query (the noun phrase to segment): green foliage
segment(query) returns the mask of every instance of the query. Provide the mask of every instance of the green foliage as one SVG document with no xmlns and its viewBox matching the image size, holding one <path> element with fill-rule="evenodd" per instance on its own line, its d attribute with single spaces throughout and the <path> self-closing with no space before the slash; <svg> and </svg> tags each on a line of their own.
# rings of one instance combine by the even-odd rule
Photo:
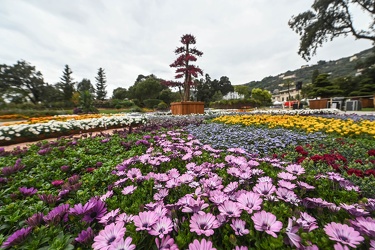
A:
<svg viewBox="0 0 375 250">
<path fill-rule="evenodd" d="M 93 85 L 92 85 L 90 80 L 85 78 L 83 79 L 82 80 L 82 81 L 78 83 L 77 87 L 77 91 L 88 91 L 92 94 L 96 93 L 95 92 L 95 89 Z"/>
<path fill-rule="evenodd" d="M 260 89 L 261 88 L 256 88 L 251 91 L 251 95 L 252 99 L 253 99 L 261 105 L 259 106 L 268 106 L 272 104 L 272 95 L 269 91 Z"/>
<path fill-rule="evenodd" d="M 180 100 L 179 95 L 177 93 L 173 93 L 169 88 L 167 89 L 163 89 L 159 94 L 159 95 L 158 99 L 162 100 L 165 103 L 169 105 L 171 102 L 178 101 Z"/>
<path fill-rule="evenodd" d="M 169 106 L 165 102 L 161 101 L 157 106 L 157 110 L 167 110 Z"/>
<path fill-rule="evenodd" d="M 119 87 L 113 90 L 113 92 L 112 99 L 116 99 L 123 100 L 127 98 L 128 96 L 128 92 L 126 88 Z"/>
<path fill-rule="evenodd" d="M 221 99 L 219 98 L 227 94 L 234 91 L 234 87 L 232 86 L 230 81 L 228 77 L 226 76 L 222 76 L 219 80 L 215 79 L 213 81 L 209 75 L 210 74 L 206 74 L 205 79 L 201 79 L 198 81 L 196 81 L 196 97 L 198 101 L 203 101 L 207 105 L 211 102 L 217 101 Z M 218 92 L 220 92 L 221 96 L 220 95 Z"/>
<path fill-rule="evenodd" d="M 132 106 L 129 110 L 131 112 L 144 112 L 143 109 L 136 105 Z"/>
<path fill-rule="evenodd" d="M 162 100 L 156 99 L 146 99 L 145 101 L 144 99 L 144 104 L 146 108 L 155 109 L 157 106 L 161 101 Z"/>
<path fill-rule="evenodd" d="M 358 27 L 353 22 L 353 11 L 358 8 L 367 15 L 367 13 L 370 17 L 374 15 L 374 1 L 348 1 L 326 0 L 315 0 L 312 6 L 312 9 L 292 17 L 289 23 L 290 28 L 296 32 L 300 37 L 300 47 L 298 52 L 305 60 L 309 60 L 316 52 L 317 48 L 321 46 L 326 42 L 340 36 L 352 35 L 357 39 L 366 39 L 375 42 L 375 32 L 371 25 L 373 24 L 371 19 L 368 28 Z"/>
<path fill-rule="evenodd" d="M 106 87 L 106 78 L 105 73 L 103 68 L 100 68 L 99 67 L 97 76 L 95 77 L 96 83 L 96 99 L 101 101 L 105 100 L 107 94 Z"/>
<path fill-rule="evenodd" d="M 71 109 L 67 110 L 61 109 L 57 110 L 51 109 L 52 110 L 48 110 L 42 109 L 44 110 L 34 109 L 22 109 L 21 106 L 25 106 L 25 104 L 20 104 L 22 105 L 17 106 L 17 108 L 11 107 L 13 108 L 7 108 L 3 110 L 0 110 L 0 115 L 18 114 L 21 115 L 28 117 L 42 117 L 46 116 L 63 115 L 72 114 L 72 110 Z"/>
<path fill-rule="evenodd" d="M 60 90 L 62 94 L 63 101 L 64 101 L 66 106 L 72 106 L 72 100 L 73 94 L 75 91 L 75 82 L 72 80 L 74 80 L 71 75 L 73 73 L 69 66 L 65 64 L 65 68 L 64 68 L 62 77 L 60 78 L 60 82 L 56 84 L 56 88 Z"/>
<path fill-rule="evenodd" d="M 162 90 L 167 88 L 167 87 L 161 84 L 161 79 L 156 78 L 153 74 L 149 76 L 142 78 L 140 78 L 133 86 L 129 87 L 128 94 L 128 98 L 131 99 L 138 99 L 140 103 L 136 105 L 141 106 L 142 101 L 149 99 L 157 99 L 159 95 Z"/>
<path fill-rule="evenodd" d="M 251 94 L 251 92 L 249 88 L 249 86 L 243 85 L 237 85 L 235 86 L 234 87 L 234 91 L 242 95 L 244 95 L 245 100 L 246 99 L 250 98 Z"/>
<path fill-rule="evenodd" d="M 336 60 L 328 61 L 324 63 L 316 64 L 301 68 L 293 70 L 289 70 L 280 74 L 273 76 L 269 76 L 265 77 L 260 81 L 250 81 L 244 85 L 247 86 L 251 89 L 256 88 L 266 89 L 272 92 L 276 89 L 280 89 L 280 85 L 283 83 L 283 79 L 278 76 L 281 75 L 296 75 L 295 82 L 302 81 L 304 87 L 307 84 L 312 82 L 313 74 L 316 74 L 316 70 L 320 74 L 329 73 L 332 80 L 339 77 L 352 77 L 354 82 L 358 82 L 361 76 L 355 77 L 357 73 L 357 64 L 363 61 L 365 61 L 374 54 L 372 49 L 368 49 L 353 55 L 359 59 L 357 60 L 350 60 L 350 57 L 347 57 Z M 362 62 L 360 67 L 367 68 L 367 64 L 362 66 Z M 344 96 L 349 96 L 349 92 L 348 94 L 344 94 Z M 365 70 L 362 74 L 366 74 Z"/>
<path fill-rule="evenodd" d="M 81 91 L 80 94 L 79 99 L 80 107 L 83 113 L 98 113 L 98 110 L 94 107 L 93 102 L 94 98 L 92 94 L 88 91 L 90 90 L 84 90 L 86 91 Z"/>
<path fill-rule="evenodd" d="M 0 97 L 3 98 L 4 97 L 14 103 L 18 103 L 30 101 L 35 104 L 39 103 L 43 100 L 44 90 L 47 85 L 44 81 L 43 76 L 41 72 L 36 70 L 35 66 L 33 66 L 27 62 L 22 59 L 12 66 L 6 65 L 0 65 Z"/>
</svg>

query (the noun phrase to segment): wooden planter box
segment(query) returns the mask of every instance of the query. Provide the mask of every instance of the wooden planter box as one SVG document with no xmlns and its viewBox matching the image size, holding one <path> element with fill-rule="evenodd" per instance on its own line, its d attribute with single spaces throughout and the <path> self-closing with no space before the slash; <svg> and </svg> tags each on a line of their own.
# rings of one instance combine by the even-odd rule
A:
<svg viewBox="0 0 375 250">
<path fill-rule="evenodd" d="M 309 108 L 312 109 L 323 109 L 327 108 L 327 106 L 328 100 L 326 99 L 322 99 L 318 100 L 310 100 L 309 103 Z"/>
<path fill-rule="evenodd" d="M 187 102 L 175 102 L 171 103 L 171 111 L 173 115 L 179 115 L 198 114 L 203 114 L 204 112 L 204 102 L 197 102 L 189 101 Z"/>
</svg>

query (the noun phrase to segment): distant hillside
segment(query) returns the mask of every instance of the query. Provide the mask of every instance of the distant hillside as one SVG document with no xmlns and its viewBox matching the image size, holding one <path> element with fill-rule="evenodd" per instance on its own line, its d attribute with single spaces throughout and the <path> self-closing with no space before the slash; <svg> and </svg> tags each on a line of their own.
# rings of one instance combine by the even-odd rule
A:
<svg viewBox="0 0 375 250">
<path fill-rule="evenodd" d="M 329 73 L 334 78 L 339 77 L 350 76 L 354 76 L 357 72 L 356 68 L 357 63 L 363 60 L 371 55 L 372 49 L 368 49 L 353 55 L 353 56 L 343 58 L 333 61 L 318 61 L 318 63 L 314 65 L 307 65 L 303 66 L 299 69 L 282 73 L 276 76 L 269 76 L 264 78 L 260 81 L 253 81 L 243 84 L 253 88 L 259 88 L 266 89 L 272 92 L 276 89 L 283 89 L 278 85 L 286 82 L 285 78 L 291 77 L 290 79 L 293 82 L 301 81 L 305 84 L 311 82 L 312 75 L 314 70 L 319 70 L 319 73 Z M 296 77 L 292 77 L 293 75 Z"/>
</svg>

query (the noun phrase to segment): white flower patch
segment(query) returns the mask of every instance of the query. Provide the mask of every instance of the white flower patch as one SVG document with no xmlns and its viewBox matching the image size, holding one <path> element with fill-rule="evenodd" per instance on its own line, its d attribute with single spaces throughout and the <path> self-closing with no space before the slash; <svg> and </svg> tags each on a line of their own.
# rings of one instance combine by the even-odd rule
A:
<svg viewBox="0 0 375 250">
<path fill-rule="evenodd" d="M 98 128 L 104 128 L 120 126 L 128 126 L 132 124 L 145 124 L 148 119 L 146 116 L 137 114 L 118 114 L 110 116 L 105 116 L 98 118 L 85 119 L 81 120 L 72 119 L 78 115 L 72 115 L 54 116 L 57 117 L 64 117 L 68 119 L 67 121 L 63 121 L 51 120 L 45 123 L 25 124 L 21 124 L 6 126 L 0 126 L 0 142 L 6 140 L 10 140 L 16 137 L 26 137 L 31 135 L 37 136 L 41 134 L 75 130 L 81 130 L 83 131 Z"/>
</svg>

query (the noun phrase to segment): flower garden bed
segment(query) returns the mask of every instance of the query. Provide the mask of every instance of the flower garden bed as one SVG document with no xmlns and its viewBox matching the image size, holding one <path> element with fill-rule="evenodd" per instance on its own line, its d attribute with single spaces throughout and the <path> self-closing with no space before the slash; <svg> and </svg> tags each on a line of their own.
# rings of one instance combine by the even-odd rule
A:
<svg viewBox="0 0 375 250">
<path fill-rule="evenodd" d="M 262 249 L 375 249 L 375 193 L 372 188 L 375 183 L 375 143 L 372 135 L 361 129 L 360 134 L 352 133 L 353 126 L 348 127 L 348 133 L 343 135 L 337 131 L 330 132 L 324 129 L 308 132 L 303 128 L 295 126 L 273 126 L 271 121 L 246 124 L 242 120 L 250 121 L 248 116 L 219 118 L 215 122 L 202 116 L 180 117 L 160 117 L 150 118 L 132 131 L 118 131 L 114 134 L 105 134 L 75 138 L 60 138 L 56 141 L 36 143 L 28 148 L 9 151 L 0 150 L 0 187 L 0 243 L 3 248 L 36 249 Z M 254 115 L 254 120 L 263 121 L 261 115 Z"/>
<path fill-rule="evenodd" d="M 87 115 L 85 116 L 65 116 L 44 118 L 37 123 L 36 120 L 32 119 L 28 121 L 15 124 L 11 124 L 7 126 L 0 126 L 0 146 L 9 145 L 22 142 L 30 142 L 50 138 L 55 138 L 75 134 L 98 131 L 106 129 L 124 128 L 141 124 L 146 121 L 145 117 L 138 115 L 117 115 L 109 116 Z"/>
</svg>

